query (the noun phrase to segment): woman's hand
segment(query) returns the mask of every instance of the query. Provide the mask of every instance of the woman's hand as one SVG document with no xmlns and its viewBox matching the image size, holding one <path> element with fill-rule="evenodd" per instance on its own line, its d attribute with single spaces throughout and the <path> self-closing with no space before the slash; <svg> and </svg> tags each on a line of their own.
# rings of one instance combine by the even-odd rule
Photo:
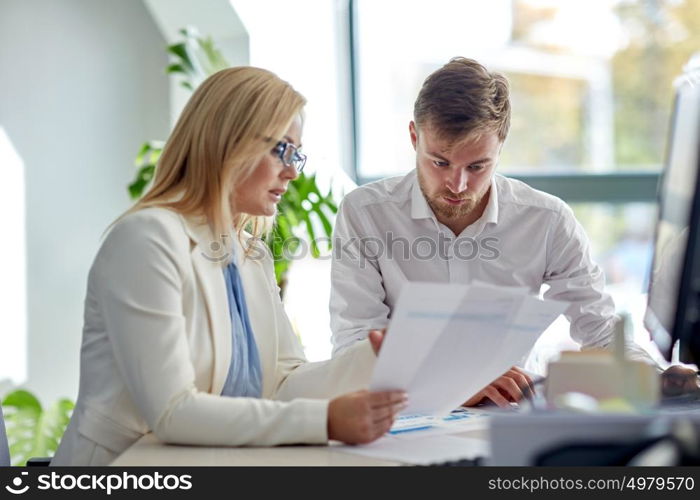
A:
<svg viewBox="0 0 700 500">
<path fill-rule="evenodd" d="M 387 432 L 392 426 L 395 416 L 407 406 L 407 397 L 404 391 L 371 392 L 363 390 L 338 397 L 330 401 L 328 409 L 328 438 L 350 444 L 362 444 L 372 442 Z"/>
</svg>

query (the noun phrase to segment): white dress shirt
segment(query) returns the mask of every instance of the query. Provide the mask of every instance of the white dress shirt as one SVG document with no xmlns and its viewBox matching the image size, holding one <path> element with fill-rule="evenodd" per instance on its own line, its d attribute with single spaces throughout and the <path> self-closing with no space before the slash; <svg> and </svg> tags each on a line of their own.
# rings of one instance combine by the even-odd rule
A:
<svg viewBox="0 0 700 500">
<path fill-rule="evenodd" d="M 604 347 L 610 344 L 614 324 L 616 320 L 614 302 L 604 290 L 604 275 L 599 266 L 591 260 L 589 240 L 568 206 L 559 198 L 534 189 L 522 182 L 497 175 L 492 179 L 488 203 L 481 218 L 469 226 L 458 236 L 437 220 L 422 194 L 415 170 L 404 176 L 386 179 L 363 186 L 349 193 L 341 203 L 335 227 L 330 306 L 334 356 L 367 336 L 369 328 L 382 328 L 386 326 L 403 284 L 410 280 L 467 284 L 475 280 L 496 285 L 526 287 L 535 295 L 540 294 L 541 284 L 549 285 L 543 297 L 570 302 L 565 314 L 571 325 L 570 336 L 584 348 Z"/>
</svg>

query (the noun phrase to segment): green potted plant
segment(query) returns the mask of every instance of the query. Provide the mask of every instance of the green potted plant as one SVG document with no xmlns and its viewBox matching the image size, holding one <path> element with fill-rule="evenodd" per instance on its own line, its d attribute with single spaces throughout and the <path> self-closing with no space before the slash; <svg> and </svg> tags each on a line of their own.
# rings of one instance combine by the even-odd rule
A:
<svg viewBox="0 0 700 500">
<path fill-rule="evenodd" d="M 12 464 L 18 466 L 24 466 L 29 458 L 36 457 L 51 457 L 57 449 L 62 436 L 69 422 L 75 404 L 67 399 L 59 399 L 45 409 L 33 393 L 23 389 L 19 389 L 11 392 L 2 400 L 2 404 Z"/>
</svg>

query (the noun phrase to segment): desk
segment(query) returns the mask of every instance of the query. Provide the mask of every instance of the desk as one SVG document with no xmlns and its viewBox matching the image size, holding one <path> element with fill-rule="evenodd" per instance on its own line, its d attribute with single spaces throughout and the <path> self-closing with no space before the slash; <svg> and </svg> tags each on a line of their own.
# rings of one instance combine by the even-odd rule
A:
<svg viewBox="0 0 700 500">
<path fill-rule="evenodd" d="M 534 456 L 544 448 L 572 441 L 599 441 L 634 440 L 643 435 L 648 429 L 651 422 L 659 419 L 669 421 L 683 417 L 692 421 L 700 434 L 700 411 L 689 414 L 619 415 L 590 415 L 559 413 L 544 413 L 540 414 L 489 412 L 491 418 L 483 419 L 484 425 L 460 432 L 452 435 L 490 442 L 492 450 L 494 465 L 522 466 L 531 464 Z M 290 446 L 246 448 L 166 445 L 159 442 L 153 434 L 147 434 L 128 449 L 113 462 L 113 466 L 399 466 L 401 462 L 367 457 L 343 451 L 338 443 L 333 443 L 328 446 Z M 489 423 L 494 430 L 496 438 L 491 444 Z"/>
<path fill-rule="evenodd" d="M 328 446 L 288 446 L 247 448 L 239 447 L 215 447 L 168 445 L 162 444 L 153 434 L 147 434 L 118 457 L 111 465 L 116 466 L 394 466 L 403 465 L 399 462 L 377 459 L 341 451 L 339 443 L 333 443 Z M 453 435 L 481 439 L 488 439 L 488 430 L 484 427 L 463 432 Z"/>
</svg>

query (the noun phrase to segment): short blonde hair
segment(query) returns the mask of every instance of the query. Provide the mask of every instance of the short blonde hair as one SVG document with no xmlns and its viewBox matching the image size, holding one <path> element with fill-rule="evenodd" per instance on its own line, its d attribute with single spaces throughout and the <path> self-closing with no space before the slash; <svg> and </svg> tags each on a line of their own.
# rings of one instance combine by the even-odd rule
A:
<svg viewBox="0 0 700 500">
<path fill-rule="evenodd" d="M 418 127 L 427 127 L 445 139 L 452 141 L 460 141 L 470 136 L 478 136 L 484 132 L 496 132 L 500 142 L 504 142 L 507 136 L 510 124 L 511 111 L 508 80 L 502 74 L 488 71 L 484 66 L 474 60 L 462 57 L 456 57 L 430 75 L 424 82 L 414 105 L 414 121 Z"/>
<path fill-rule="evenodd" d="M 272 218 L 241 214 L 234 220 L 235 202 L 234 187 L 251 175 L 259 162 L 283 136 L 295 118 L 301 113 L 307 100 L 291 86 L 268 70 L 252 67 L 234 67 L 217 72 L 205 80 L 191 96 L 165 146 L 156 168 L 152 187 L 127 213 L 148 207 L 165 207 L 187 216 L 203 216 L 209 224 L 214 236 L 228 234 L 234 227 L 240 232 L 247 226 L 256 237 L 271 227 Z"/>
</svg>

